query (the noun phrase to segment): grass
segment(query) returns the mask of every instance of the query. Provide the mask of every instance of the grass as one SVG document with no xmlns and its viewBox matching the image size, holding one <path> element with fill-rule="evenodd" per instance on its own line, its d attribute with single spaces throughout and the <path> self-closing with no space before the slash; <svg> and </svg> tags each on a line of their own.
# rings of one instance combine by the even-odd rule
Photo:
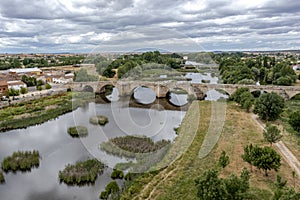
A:
<svg viewBox="0 0 300 200">
<path fill-rule="evenodd" d="M 82 126 L 72 126 L 74 127 L 69 127 L 67 132 L 68 132 L 70 136 L 75 137 L 84 137 L 88 135 L 88 129 L 86 127 Z"/>
<path fill-rule="evenodd" d="M 197 134 L 186 152 L 175 161 L 166 167 L 152 174 L 145 174 L 134 180 L 130 186 L 125 190 L 121 199 L 159 199 L 163 200 L 174 199 L 196 199 L 197 190 L 194 183 L 195 178 L 200 176 L 206 169 L 218 168 L 220 172 L 220 177 L 227 177 L 234 173 L 238 175 L 244 167 L 250 169 L 249 165 L 242 160 L 243 149 L 247 144 L 251 143 L 263 146 L 268 144 L 264 141 L 262 131 L 251 118 L 251 114 L 247 113 L 238 106 L 233 103 L 228 103 L 226 119 L 222 133 L 217 144 L 207 156 L 201 159 L 199 158 L 198 154 L 209 126 L 211 111 L 211 104 L 207 102 L 202 102 L 194 101 L 193 104 L 198 104 L 201 118 L 199 122 Z M 293 185 L 292 171 L 286 162 L 282 158 L 282 165 L 278 172 L 273 171 L 269 172 L 269 176 L 267 178 L 263 172 L 253 168 L 250 180 L 250 194 L 252 199 L 271 199 L 273 195 L 274 191 L 277 174 L 286 179 L 289 186 Z M 195 107 L 191 107 L 182 123 L 179 133 L 174 145 L 170 148 L 170 152 L 176 152 L 173 146 L 179 145 L 184 141 L 184 135 L 188 133 L 188 127 L 193 126 L 195 122 L 194 112 L 196 112 Z M 229 165 L 224 169 L 220 169 L 218 165 L 218 159 L 224 149 L 229 157 L 230 161 Z M 299 180 L 296 180 L 296 185 L 300 185 Z M 169 152 L 166 157 L 171 154 Z"/>
<path fill-rule="evenodd" d="M 11 171 L 15 172 L 19 170 L 22 171 L 29 171 L 34 167 L 38 167 L 39 165 L 39 152 L 37 151 L 17 151 L 19 152 L 15 152 L 10 156 L 6 157 L 2 162 L 2 170 L 6 172 Z"/>
<path fill-rule="evenodd" d="M 134 158 L 138 153 L 148 153 L 155 152 L 161 149 L 170 144 L 170 141 L 163 140 L 155 143 L 149 138 L 145 137 L 131 136 L 125 136 L 123 137 L 118 137 L 110 139 L 108 142 L 104 142 L 100 144 L 100 148 L 110 154 L 122 157 Z"/>
<path fill-rule="evenodd" d="M 72 93 L 63 93 L 65 94 L 50 96 L 52 97 L 47 97 L 36 100 L 30 101 L 25 103 L 21 103 L 4 108 L 0 110 L 0 132 L 21 128 L 26 128 L 30 126 L 40 124 L 45 122 L 51 119 L 53 119 L 63 114 L 70 112 L 75 109 L 82 105 L 83 101 L 72 101 Z"/>
<path fill-rule="evenodd" d="M 98 174 L 102 174 L 105 166 L 104 164 L 100 162 L 96 159 L 89 159 L 89 160 L 77 162 L 75 165 L 68 164 L 63 171 L 59 171 L 59 177 L 60 181 L 65 183 L 69 185 L 80 185 L 89 183 L 93 183 L 95 182 L 98 175 Z"/>
</svg>

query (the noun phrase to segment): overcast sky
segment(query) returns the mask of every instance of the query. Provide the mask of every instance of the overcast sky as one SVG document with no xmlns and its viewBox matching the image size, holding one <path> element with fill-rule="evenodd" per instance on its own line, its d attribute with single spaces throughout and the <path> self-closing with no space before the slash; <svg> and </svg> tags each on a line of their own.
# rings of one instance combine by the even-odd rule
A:
<svg viewBox="0 0 300 200">
<path fill-rule="evenodd" d="M 194 0 L 188 1 L 168 0 L 49 0 L 0 0 L 0 53 L 57 52 L 80 52 L 103 51 L 130 51 L 141 48 L 160 48 L 170 51 L 193 51 L 234 50 L 264 50 L 287 49 L 300 49 L 300 0 Z"/>
</svg>

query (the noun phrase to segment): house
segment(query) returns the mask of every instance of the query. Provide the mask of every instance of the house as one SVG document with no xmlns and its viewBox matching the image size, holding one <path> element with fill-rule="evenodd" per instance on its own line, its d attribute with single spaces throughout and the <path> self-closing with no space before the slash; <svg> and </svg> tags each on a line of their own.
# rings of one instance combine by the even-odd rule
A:
<svg viewBox="0 0 300 200">
<path fill-rule="evenodd" d="M 300 65 L 295 65 L 294 67 L 293 65 L 293 70 L 296 71 L 296 70 L 300 70 Z"/>
<path fill-rule="evenodd" d="M 42 74 L 42 70 L 38 68 L 19 68 L 17 69 L 9 69 L 9 74 L 27 75 L 38 75 L 38 76 Z"/>
<path fill-rule="evenodd" d="M 24 82 L 17 80 L 15 81 L 7 81 L 8 89 L 11 89 L 12 88 L 16 90 L 20 90 L 21 88 L 22 87 L 27 88 L 27 86 Z"/>
<path fill-rule="evenodd" d="M 7 96 L 8 89 L 8 85 L 6 81 L 0 81 L 0 97 Z"/>
</svg>

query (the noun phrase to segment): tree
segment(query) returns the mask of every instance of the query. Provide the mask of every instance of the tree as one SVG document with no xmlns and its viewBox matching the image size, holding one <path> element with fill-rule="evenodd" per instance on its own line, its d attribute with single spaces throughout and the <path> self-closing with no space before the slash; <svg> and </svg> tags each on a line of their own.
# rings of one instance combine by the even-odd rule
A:
<svg viewBox="0 0 300 200">
<path fill-rule="evenodd" d="M 268 122 L 265 131 L 264 129 L 263 135 L 265 140 L 270 143 L 271 147 L 273 145 L 271 144 L 278 142 L 282 137 L 281 133 L 280 135 L 280 130 L 276 127 L 278 126 L 274 126 L 269 123 Z"/>
<path fill-rule="evenodd" d="M 122 171 L 120 170 L 114 169 L 112 173 L 111 174 L 111 178 L 114 179 L 123 179 L 124 175 Z"/>
<path fill-rule="evenodd" d="M 48 83 L 45 85 L 45 89 L 49 90 L 50 89 L 53 87 Z"/>
<path fill-rule="evenodd" d="M 240 87 L 242 88 L 238 88 L 230 97 L 230 99 L 238 103 L 242 102 L 241 101 L 241 95 L 246 92 L 250 92 L 249 88 L 245 87 Z"/>
<path fill-rule="evenodd" d="M 267 93 L 260 95 L 260 97 L 256 100 L 254 109 L 254 113 L 258 114 L 261 119 L 269 121 L 270 120 L 271 121 L 276 120 L 283 111 L 284 105 L 284 99 L 276 93 L 272 92 L 273 93 Z"/>
<path fill-rule="evenodd" d="M 289 121 L 288 121 L 290 125 L 291 125 L 293 129 L 299 133 L 300 133 L 300 111 L 295 111 L 297 112 L 293 112 L 289 117 Z"/>
<path fill-rule="evenodd" d="M 13 100 L 15 96 L 19 96 L 20 91 L 13 88 L 9 88 L 8 90 L 8 94 L 9 96 L 13 96 Z"/>
<path fill-rule="evenodd" d="M 226 193 L 227 193 L 225 185 L 222 182 L 218 177 L 218 172 L 215 170 L 207 170 L 209 171 L 205 171 L 204 174 L 197 179 L 195 181 L 197 189 L 197 196 L 198 196 L 200 200 L 213 200 L 218 199 L 223 200 L 221 199 L 226 199 Z"/>
<path fill-rule="evenodd" d="M 246 163 L 247 161 L 250 165 L 251 169 L 252 172 L 252 165 L 254 165 L 255 155 L 255 147 L 251 144 L 244 147 L 244 155 L 243 153 L 242 158 Z"/>
<path fill-rule="evenodd" d="M 221 200 L 230 199 L 237 199 L 235 200 L 243 199 L 249 188 L 249 184 L 250 174 L 248 170 L 244 169 L 241 173 L 240 177 L 238 177 L 234 174 L 233 174 L 228 178 L 219 178 L 218 175 L 218 171 L 214 170 L 210 170 L 203 172 L 205 173 L 195 180 L 195 182 L 197 189 L 197 196 L 202 200 L 213 200 L 217 199 Z"/>
<path fill-rule="evenodd" d="M 229 163 L 229 156 L 225 154 L 227 153 L 223 150 L 219 158 L 219 165 L 223 168 L 225 168 Z"/>
<path fill-rule="evenodd" d="M 37 86 L 37 90 L 41 91 L 43 89 L 42 86 Z"/>
<path fill-rule="evenodd" d="M 20 92 L 21 94 L 25 94 L 28 93 L 28 92 L 27 88 L 23 87 L 20 87 Z"/>
<path fill-rule="evenodd" d="M 253 94 L 249 92 L 245 92 L 241 94 L 240 99 L 240 103 L 242 107 L 243 108 L 247 110 L 247 112 L 249 112 L 255 100 Z"/>
<path fill-rule="evenodd" d="M 273 169 L 276 171 L 280 168 L 281 164 L 281 160 L 280 156 L 275 150 L 270 147 L 267 146 L 262 148 L 258 147 L 258 153 L 254 160 L 254 167 L 255 165 L 258 169 L 262 169 L 265 171 L 265 175 L 268 176 L 268 170 L 272 170 Z"/>
</svg>

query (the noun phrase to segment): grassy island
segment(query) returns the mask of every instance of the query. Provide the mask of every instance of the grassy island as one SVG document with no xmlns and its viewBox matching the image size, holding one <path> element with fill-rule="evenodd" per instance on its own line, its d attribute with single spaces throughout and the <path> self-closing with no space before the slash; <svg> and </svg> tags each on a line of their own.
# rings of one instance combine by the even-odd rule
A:
<svg viewBox="0 0 300 200">
<path fill-rule="evenodd" d="M 119 156 L 131 157 L 135 157 L 136 152 L 137 153 L 149 153 L 154 152 L 170 144 L 170 141 L 164 140 L 159 141 L 155 143 L 150 138 L 144 137 L 130 136 L 127 136 L 123 137 L 118 137 L 111 139 L 107 142 L 104 142 L 100 144 L 100 148 L 108 153 Z"/>
<path fill-rule="evenodd" d="M 104 126 L 105 124 L 109 122 L 108 118 L 102 115 L 100 115 L 98 116 L 90 117 L 89 122 L 92 124 Z"/>
<path fill-rule="evenodd" d="M 74 127 L 69 127 L 68 130 L 69 135 L 73 137 L 84 137 L 88 135 L 88 129 L 86 127 L 82 126 L 72 126 Z"/>
<path fill-rule="evenodd" d="M 89 159 L 89 160 L 77 162 L 75 165 L 68 164 L 63 171 L 59 171 L 59 177 L 60 181 L 65 183 L 69 185 L 80 185 L 90 183 L 94 183 L 98 175 L 98 174 L 102 174 L 105 166 L 104 164 L 100 162 L 96 159 Z"/>
<path fill-rule="evenodd" d="M 2 171 L 0 171 L 0 184 L 5 182 L 5 180 L 4 175 Z"/>
<path fill-rule="evenodd" d="M 15 172 L 19 170 L 22 171 L 29 171 L 34 167 L 38 167 L 39 165 L 39 152 L 35 150 L 33 151 L 22 151 L 14 152 L 12 155 L 5 158 L 4 159 L 2 163 L 2 170 L 6 172 L 11 171 Z"/>
<path fill-rule="evenodd" d="M 29 126 L 41 124 L 49 120 L 54 119 L 61 115 L 65 114 L 72 111 L 82 105 L 86 101 L 82 100 L 71 101 L 75 93 L 70 92 L 46 97 L 26 102 L 20 103 L 1 109 L 0 110 L 0 132 L 16 129 L 29 127 Z"/>
</svg>

